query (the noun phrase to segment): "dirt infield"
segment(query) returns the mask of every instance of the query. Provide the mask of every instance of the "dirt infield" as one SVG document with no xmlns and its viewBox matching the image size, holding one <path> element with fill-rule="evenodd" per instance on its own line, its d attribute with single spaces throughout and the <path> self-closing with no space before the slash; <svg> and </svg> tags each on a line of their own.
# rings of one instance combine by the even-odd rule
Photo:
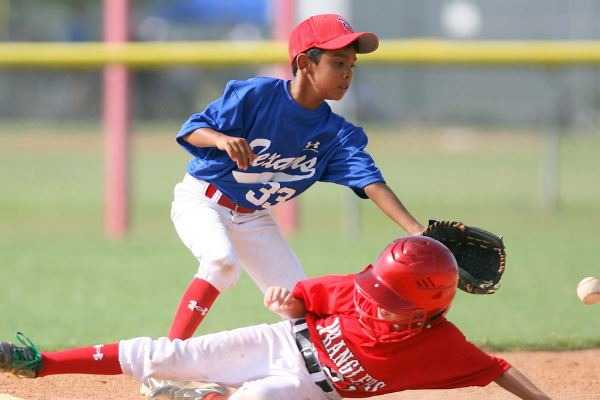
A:
<svg viewBox="0 0 600 400">
<path fill-rule="evenodd" d="M 555 400 L 593 400 L 600 399 L 600 349 L 569 352 L 521 352 L 497 353 L 526 373 Z M 98 376 L 71 375 L 67 376 L 54 376 L 33 380 L 19 379 L 0 375 L 0 400 L 17 398 L 31 400 L 141 400 L 145 398 L 139 394 L 139 385 L 132 378 L 124 376 Z M 386 400 L 467 400 L 484 399 L 489 400 L 512 399 L 517 398 L 502 390 L 494 383 L 485 388 L 472 388 L 452 390 L 424 391 L 409 391 L 398 394 L 378 397 L 373 399 Z"/>
</svg>

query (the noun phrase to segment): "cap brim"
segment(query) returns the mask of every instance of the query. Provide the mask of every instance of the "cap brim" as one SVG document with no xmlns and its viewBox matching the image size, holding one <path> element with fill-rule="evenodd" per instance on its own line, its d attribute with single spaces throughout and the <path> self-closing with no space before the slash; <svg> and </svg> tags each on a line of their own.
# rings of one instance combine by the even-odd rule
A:
<svg viewBox="0 0 600 400">
<path fill-rule="evenodd" d="M 351 33 L 337 37 L 336 38 L 318 45 L 316 47 L 326 50 L 332 50 L 344 48 L 355 41 L 358 41 L 357 53 L 363 54 L 375 51 L 379 45 L 379 39 L 374 33 L 368 32 L 359 32 L 355 33 Z"/>
<path fill-rule="evenodd" d="M 401 297 L 373 275 L 372 272 L 373 267 L 369 266 L 362 272 L 356 275 L 355 276 L 355 282 L 361 290 L 380 306 L 391 312 L 397 312 L 415 308 L 415 305 L 411 302 Z"/>
</svg>

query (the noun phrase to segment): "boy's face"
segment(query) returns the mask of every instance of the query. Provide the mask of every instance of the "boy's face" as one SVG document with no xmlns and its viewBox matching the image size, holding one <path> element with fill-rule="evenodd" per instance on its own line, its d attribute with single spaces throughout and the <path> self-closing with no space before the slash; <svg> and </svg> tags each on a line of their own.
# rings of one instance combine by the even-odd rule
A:
<svg viewBox="0 0 600 400">
<path fill-rule="evenodd" d="M 392 312 L 381 307 L 377 307 L 377 315 L 378 319 L 386 321 L 393 322 L 391 325 L 391 331 L 396 332 L 402 331 L 408 329 L 410 323 L 411 315 L 409 314 L 400 314 Z M 424 317 L 424 312 L 418 311 L 412 315 L 413 318 L 420 319 Z"/>
<path fill-rule="evenodd" d="M 312 62 L 313 82 L 317 91 L 324 99 L 333 100 L 338 100 L 342 99 L 348 90 L 352 82 L 354 65 L 356 61 L 356 51 L 352 45 L 344 48 L 335 50 L 328 50 L 323 53 L 318 63 Z"/>
</svg>

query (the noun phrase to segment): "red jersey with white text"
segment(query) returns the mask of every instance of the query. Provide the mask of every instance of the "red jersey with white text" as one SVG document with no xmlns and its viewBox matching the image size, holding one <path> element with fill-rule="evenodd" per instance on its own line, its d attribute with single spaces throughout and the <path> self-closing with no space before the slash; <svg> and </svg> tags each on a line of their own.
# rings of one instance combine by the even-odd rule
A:
<svg viewBox="0 0 600 400">
<path fill-rule="evenodd" d="M 368 397 L 406 390 L 429 389 L 443 389 L 473 386 L 485 386 L 503 374 L 511 365 L 504 360 L 487 354 L 468 341 L 456 326 L 445 319 L 408 340 L 392 343 L 376 342 L 365 333 L 359 323 L 354 304 L 354 274 L 346 275 L 332 275 L 300 281 L 293 290 L 293 296 L 303 300 L 307 310 L 306 318 L 311 339 L 317 351 L 320 362 L 333 381 L 334 386 L 340 395 L 351 398 Z"/>
</svg>

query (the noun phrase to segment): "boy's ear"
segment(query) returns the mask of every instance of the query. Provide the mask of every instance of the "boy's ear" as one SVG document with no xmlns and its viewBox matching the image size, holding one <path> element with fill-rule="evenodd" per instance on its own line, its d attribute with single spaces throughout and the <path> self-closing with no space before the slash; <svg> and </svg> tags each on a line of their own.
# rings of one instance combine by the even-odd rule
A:
<svg viewBox="0 0 600 400">
<path fill-rule="evenodd" d="M 310 67 L 310 66 L 312 62 L 308 56 L 304 53 L 300 53 L 297 57 L 296 59 L 296 63 L 298 67 L 298 70 L 305 70 Z"/>
</svg>

